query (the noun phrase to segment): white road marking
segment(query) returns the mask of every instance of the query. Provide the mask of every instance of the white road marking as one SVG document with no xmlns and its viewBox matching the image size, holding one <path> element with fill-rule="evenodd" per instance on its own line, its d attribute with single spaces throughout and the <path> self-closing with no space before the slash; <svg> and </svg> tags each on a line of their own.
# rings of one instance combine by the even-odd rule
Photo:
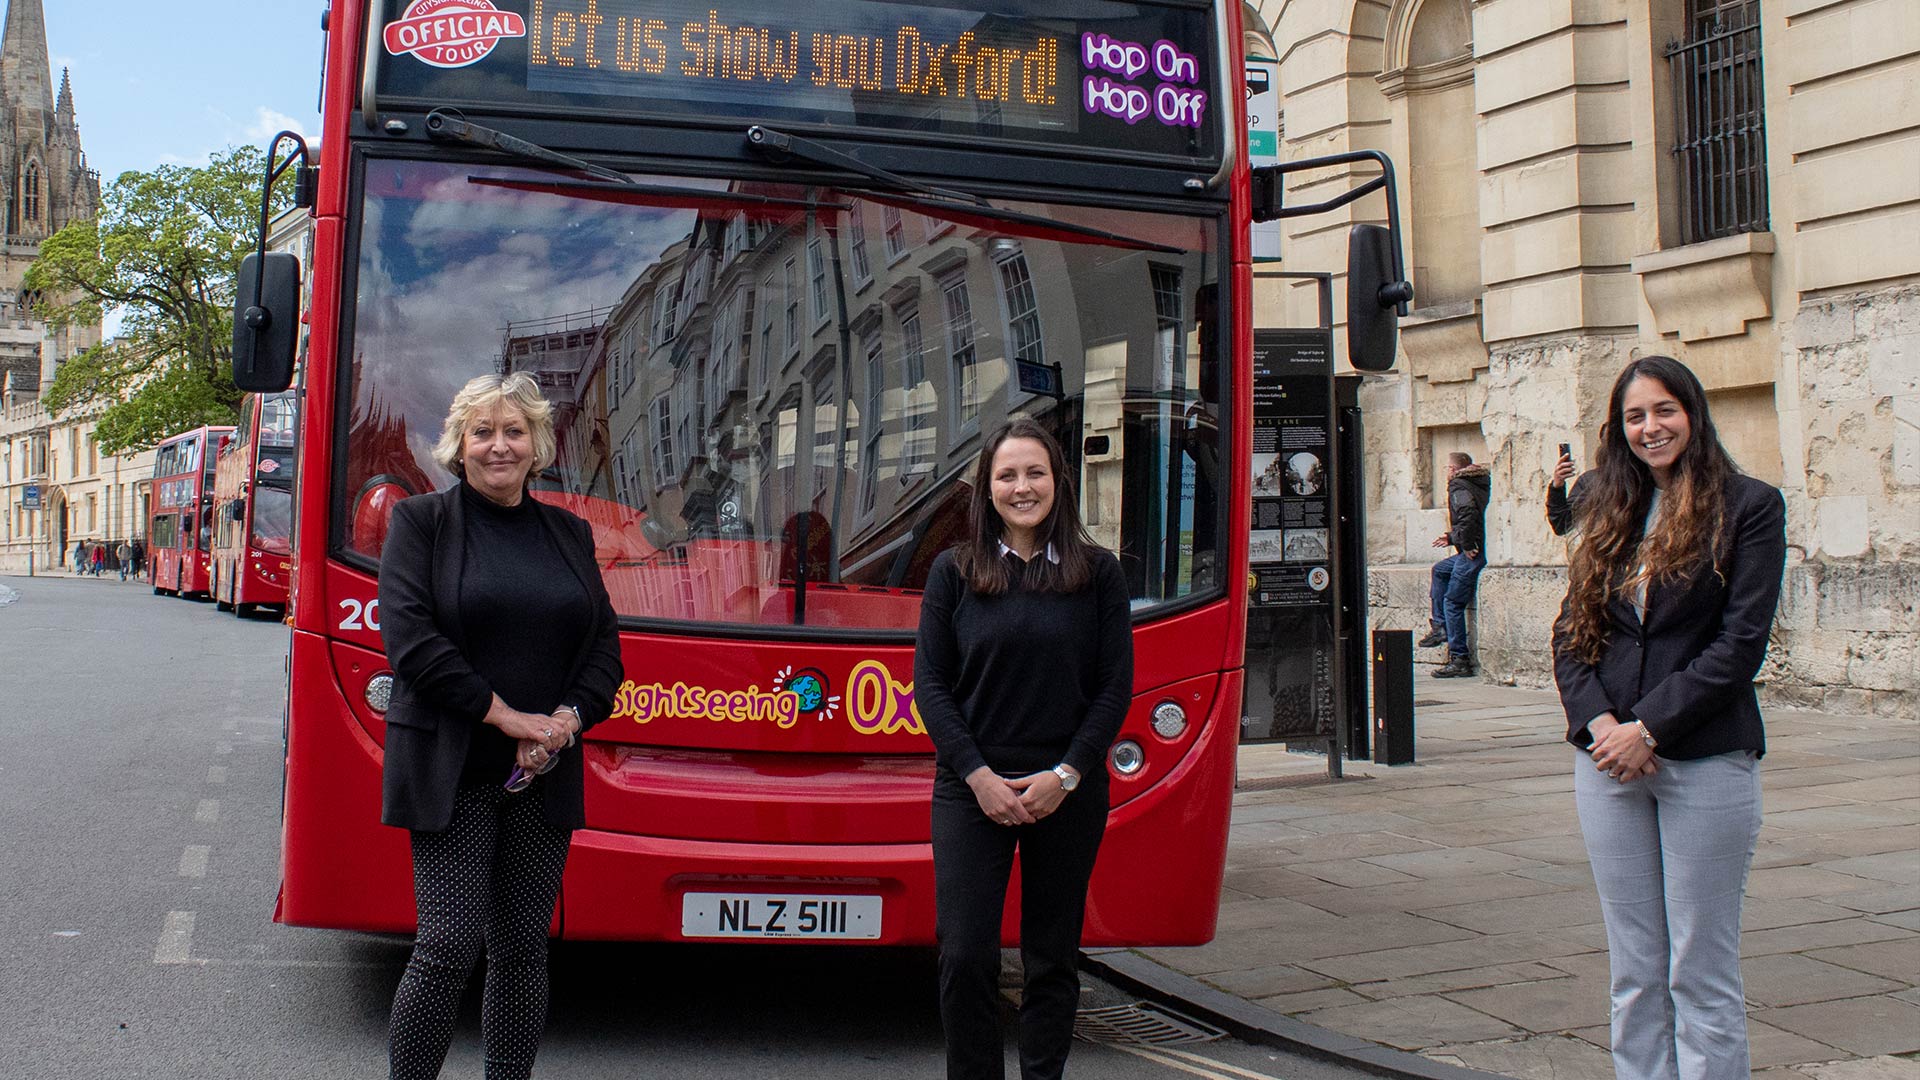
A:
<svg viewBox="0 0 1920 1080">
<path fill-rule="evenodd" d="M 184 850 L 179 862 L 177 873 L 179 877 L 203 878 L 206 873 L 210 856 L 210 847 L 206 845 L 189 845 Z"/>
<path fill-rule="evenodd" d="M 1168 1046 L 1155 1046 L 1154 1052 L 1205 1064 L 1215 1069 L 1224 1071 L 1247 1080 L 1276 1080 L 1272 1075 L 1251 1070 L 1224 1062 L 1217 1061 L 1198 1054 Z"/>
<path fill-rule="evenodd" d="M 227 766 L 213 765 L 208 768 L 207 782 L 211 784 L 224 784 L 227 779 Z"/>
<path fill-rule="evenodd" d="M 190 956 L 191 941 L 196 913 L 189 911 L 172 911 L 167 914 L 154 955 L 154 964 L 187 964 L 196 962 Z"/>
<path fill-rule="evenodd" d="M 195 821 L 205 823 L 214 823 L 218 820 L 220 809 L 220 801 L 215 799 L 202 799 L 199 803 L 195 813 Z"/>
<path fill-rule="evenodd" d="M 1148 1047 L 1120 1044 L 1105 1044 L 1112 1048 L 1175 1070 L 1212 1080 L 1279 1080 L 1271 1075 L 1251 1071 L 1188 1052 L 1174 1050 L 1169 1047 Z"/>
</svg>

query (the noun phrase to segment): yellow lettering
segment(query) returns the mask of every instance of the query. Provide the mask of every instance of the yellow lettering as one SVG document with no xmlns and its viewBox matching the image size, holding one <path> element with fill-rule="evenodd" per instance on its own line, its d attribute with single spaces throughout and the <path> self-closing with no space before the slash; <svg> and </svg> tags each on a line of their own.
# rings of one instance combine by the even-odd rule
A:
<svg viewBox="0 0 1920 1080">
<path fill-rule="evenodd" d="M 644 22 L 642 39 L 652 54 L 651 58 L 641 57 L 640 62 L 644 70 L 650 74 L 658 75 L 664 73 L 667 53 L 665 43 L 657 36 L 666 30 L 666 22 L 658 19 L 649 19 Z"/>
<path fill-rule="evenodd" d="M 1025 103 L 1032 105 L 1052 105 L 1056 103 L 1055 88 L 1058 84 L 1058 38 L 1040 38 L 1034 49 L 1023 55 L 1022 97 Z"/>
<path fill-rule="evenodd" d="M 698 23 L 682 26 L 681 41 L 683 49 L 689 53 L 689 58 L 681 61 L 680 72 L 686 76 L 695 77 L 702 75 L 705 62 L 705 53 L 702 45 L 695 42 L 696 35 L 704 36 L 705 27 Z"/>
<path fill-rule="evenodd" d="M 557 11 L 553 14 L 550 46 L 554 59 L 562 67 L 573 67 L 576 60 L 572 57 L 564 54 L 560 51 L 571 46 L 575 43 L 577 18 L 573 13 Z M 567 29 L 562 30 L 563 19 Z"/>
<path fill-rule="evenodd" d="M 779 38 L 768 35 L 761 64 L 769 82 L 777 76 L 782 82 L 790 84 L 797 75 L 799 66 L 800 36 L 798 31 L 790 31 L 783 51 Z"/>
<path fill-rule="evenodd" d="M 542 47 L 543 0 L 532 0 L 529 17 L 530 29 L 530 49 L 529 62 L 533 65 L 544 66 L 548 64 L 548 58 Z"/>
<path fill-rule="evenodd" d="M 599 68 L 602 64 L 595 52 L 595 34 L 598 27 L 604 23 L 604 17 L 597 12 L 597 0 L 588 0 L 585 14 L 579 15 L 579 24 L 584 28 L 583 59 L 586 65 L 591 68 Z"/>
<path fill-rule="evenodd" d="M 815 68 L 812 79 L 815 86 L 834 86 L 834 35 L 814 32 L 811 36 L 811 47 Z"/>
<path fill-rule="evenodd" d="M 921 93 L 922 52 L 923 40 L 917 28 L 904 26 L 897 32 L 895 56 L 895 89 L 907 93 Z"/>
</svg>

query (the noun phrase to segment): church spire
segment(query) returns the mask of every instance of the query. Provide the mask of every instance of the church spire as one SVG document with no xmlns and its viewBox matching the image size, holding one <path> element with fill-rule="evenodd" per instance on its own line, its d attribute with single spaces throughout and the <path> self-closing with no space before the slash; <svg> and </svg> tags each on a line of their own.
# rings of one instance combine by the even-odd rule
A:
<svg viewBox="0 0 1920 1080">
<path fill-rule="evenodd" d="M 0 32 L 0 96 L 17 109 L 38 110 L 50 114 L 54 108 L 44 15 L 41 0 L 8 0 L 4 30 Z"/>
<path fill-rule="evenodd" d="M 56 101 L 56 118 L 61 121 L 72 121 L 74 114 L 74 109 L 70 78 L 70 69 L 63 67 L 61 83 Z"/>
</svg>

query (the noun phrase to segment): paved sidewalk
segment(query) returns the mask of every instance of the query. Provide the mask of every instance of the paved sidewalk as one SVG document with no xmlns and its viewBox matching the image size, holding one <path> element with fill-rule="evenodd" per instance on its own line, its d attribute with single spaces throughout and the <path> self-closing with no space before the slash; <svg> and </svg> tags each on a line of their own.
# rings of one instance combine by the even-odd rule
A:
<svg viewBox="0 0 1920 1080">
<path fill-rule="evenodd" d="M 1393 768 L 1349 762 L 1346 780 L 1326 781 L 1324 759 L 1271 747 L 1243 748 L 1218 937 L 1205 947 L 1139 950 L 1154 961 L 1287 1017 L 1443 1062 L 1515 1077 L 1611 1080 L 1605 936 L 1572 802 L 1573 751 L 1563 743 L 1564 721 L 1555 694 L 1421 675 L 1416 687 L 1418 764 Z M 1762 763 L 1765 819 L 1745 904 L 1743 960 L 1755 1076 L 1786 1080 L 1886 1080 L 1920 1077 L 1920 721 L 1918 718 L 1848 717 L 1770 708 L 1769 753 Z"/>
</svg>

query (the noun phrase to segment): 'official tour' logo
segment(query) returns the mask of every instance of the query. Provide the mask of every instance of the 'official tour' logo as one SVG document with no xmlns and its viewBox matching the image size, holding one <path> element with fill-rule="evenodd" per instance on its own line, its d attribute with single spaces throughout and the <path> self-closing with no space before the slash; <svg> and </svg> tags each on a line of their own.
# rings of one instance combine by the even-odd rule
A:
<svg viewBox="0 0 1920 1080">
<path fill-rule="evenodd" d="M 397 56 L 410 53 L 423 62 L 440 68 L 457 68 L 473 64 L 489 55 L 501 39 L 524 37 L 527 31 L 522 16 L 513 12 L 497 10 L 491 0 L 412 0 L 400 18 L 386 25 L 382 37 L 387 53 Z"/>
</svg>

